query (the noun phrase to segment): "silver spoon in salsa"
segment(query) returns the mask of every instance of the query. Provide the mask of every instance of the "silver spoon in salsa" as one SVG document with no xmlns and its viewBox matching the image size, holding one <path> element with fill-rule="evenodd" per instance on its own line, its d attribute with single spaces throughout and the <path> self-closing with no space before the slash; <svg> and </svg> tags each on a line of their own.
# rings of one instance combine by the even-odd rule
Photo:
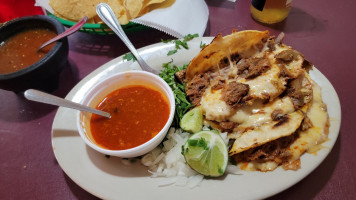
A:
<svg viewBox="0 0 356 200">
<path fill-rule="evenodd" d="M 109 118 L 111 117 L 110 113 L 106 112 L 96 109 L 77 103 L 68 100 L 46 93 L 37 90 L 31 89 L 27 89 L 24 93 L 25 98 L 29 100 L 58 106 L 70 108 L 78 110 L 92 113 Z"/>
<path fill-rule="evenodd" d="M 86 15 L 84 18 L 79 21 L 74 25 L 70 28 L 62 33 L 51 39 L 38 48 L 37 52 L 38 51 L 48 45 L 56 41 L 62 39 L 60 38 L 66 37 L 74 33 L 79 30 L 85 24 L 88 19 L 88 18 Z"/>
</svg>

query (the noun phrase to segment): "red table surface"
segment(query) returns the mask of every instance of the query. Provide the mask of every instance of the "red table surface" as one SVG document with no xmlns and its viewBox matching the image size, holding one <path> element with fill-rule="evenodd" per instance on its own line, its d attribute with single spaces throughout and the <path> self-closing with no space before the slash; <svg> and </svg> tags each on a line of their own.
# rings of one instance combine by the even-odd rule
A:
<svg viewBox="0 0 356 200">
<path fill-rule="evenodd" d="M 240 0 L 236 2 L 207 0 L 210 14 L 205 36 L 214 36 L 219 33 L 228 34 L 235 28 L 242 30 L 247 29 L 268 30 L 276 36 L 282 30 L 286 35 L 284 42 L 304 54 L 331 82 L 335 88 L 340 98 L 342 111 L 342 121 L 340 133 L 335 145 L 331 152 L 323 162 L 309 176 L 290 188 L 269 199 L 356 199 L 356 147 L 356 126 L 355 97 L 356 85 L 354 81 L 356 76 L 355 60 L 356 56 L 356 1 L 350 0 L 343 0 L 339 1 L 329 0 L 294 1 L 292 10 L 285 23 L 274 27 L 267 27 L 259 24 L 251 19 L 249 9 L 249 0 Z M 57 108 L 25 100 L 22 96 L 0 89 L 0 199 L 97 199 L 77 185 L 62 171 L 53 154 L 51 143 L 51 128 Z M 68 63 L 61 75 L 60 86 L 53 94 L 63 97 L 84 77 L 103 64 L 129 51 L 115 35 L 100 36 L 83 33 L 78 33 L 69 37 L 70 49 Z M 167 39 L 172 37 L 153 29 L 149 29 L 138 32 L 127 34 L 137 48 L 159 42 L 161 38 Z M 238 195 L 231 194 L 231 199 L 238 199 Z"/>
<path fill-rule="evenodd" d="M 19 17 L 31 15 L 42 15 L 43 11 L 41 7 L 35 6 L 34 7 L 35 1 L 36 0 L 2 0 L 0 3 L 0 23 L 2 23 L 17 17 Z"/>
</svg>

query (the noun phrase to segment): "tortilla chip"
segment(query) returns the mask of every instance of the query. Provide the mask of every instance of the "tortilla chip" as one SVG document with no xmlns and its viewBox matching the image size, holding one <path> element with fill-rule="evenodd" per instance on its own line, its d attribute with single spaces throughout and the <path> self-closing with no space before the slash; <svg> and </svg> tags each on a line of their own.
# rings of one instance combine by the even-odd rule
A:
<svg viewBox="0 0 356 200">
<path fill-rule="evenodd" d="M 53 9 L 54 11 L 62 16 L 64 16 L 69 19 L 73 21 L 77 21 L 81 20 L 84 16 L 87 16 L 90 20 L 90 18 L 94 18 L 96 15 L 96 5 L 102 2 L 107 2 L 104 0 L 74 0 L 60 0 L 62 1 L 56 0 L 50 0 L 49 4 Z"/>
<path fill-rule="evenodd" d="M 122 25 L 128 24 L 130 19 L 128 15 L 128 13 L 125 7 L 124 6 L 123 0 L 106 0 L 109 2 L 107 2 L 114 12 L 114 13 L 118 19 L 119 23 Z"/>
<path fill-rule="evenodd" d="M 72 21 L 72 20 L 62 15 L 55 11 L 54 12 L 53 14 L 57 17 L 65 20 Z"/>
<path fill-rule="evenodd" d="M 167 8 L 174 4 L 175 2 L 175 0 L 164 0 L 166 1 L 158 0 L 153 0 L 144 7 L 149 8 L 149 10 L 151 10 L 163 8 Z"/>
<path fill-rule="evenodd" d="M 149 7 L 150 5 L 157 4 L 162 4 L 160 3 L 167 1 L 165 0 L 144 0 L 143 3 L 142 11 L 143 9 L 144 11 L 144 9 Z"/>
<path fill-rule="evenodd" d="M 143 7 L 143 0 L 124 0 L 124 5 L 128 12 L 128 15 L 130 19 L 133 19 L 137 17 Z"/>
</svg>

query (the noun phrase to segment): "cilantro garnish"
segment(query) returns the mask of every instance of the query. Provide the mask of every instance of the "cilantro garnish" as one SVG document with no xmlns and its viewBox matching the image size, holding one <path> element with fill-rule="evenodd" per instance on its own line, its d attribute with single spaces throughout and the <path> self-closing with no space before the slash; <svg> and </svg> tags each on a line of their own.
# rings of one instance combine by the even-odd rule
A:
<svg viewBox="0 0 356 200">
<path fill-rule="evenodd" d="M 175 41 L 175 48 L 177 49 L 181 49 L 180 46 L 181 46 L 186 49 L 189 49 L 188 45 L 186 41 L 175 40 L 174 43 Z"/>
<path fill-rule="evenodd" d="M 200 43 L 200 47 L 201 49 L 205 47 L 207 45 L 201 41 Z"/>
<path fill-rule="evenodd" d="M 197 34 L 189 34 L 185 36 L 184 37 L 184 41 L 189 41 L 196 37 L 200 36 L 196 33 Z"/>
<path fill-rule="evenodd" d="M 170 50 L 167 54 L 168 56 L 173 54 L 177 53 L 177 51 L 183 47 L 185 49 L 189 49 L 187 42 L 193 39 L 194 38 L 200 36 L 197 34 L 189 34 L 185 36 L 184 35 L 183 40 L 162 40 L 162 39 L 160 40 L 164 43 L 168 43 L 173 41 L 175 45 L 175 49 L 174 50 Z"/>
<path fill-rule="evenodd" d="M 182 145 L 181 148 L 181 153 L 183 156 L 189 152 L 189 148 L 184 148 L 184 145 Z"/>
<path fill-rule="evenodd" d="M 179 83 L 175 80 L 175 73 L 182 70 L 186 69 L 188 65 L 184 65 L 181 67 L 177 67 L 176 65 L 172 65 L 172 60 L 171 62 L 165 63 L 161 66 L 163 66 L 163 70 L 160 72 L 159 76 L 167 82 L 167 83 L 171 88 L 174 94 L 175 98 L 176 110 L 174 120 L 174 125 L 179 128 L 179 123 L 184 114 L 187 112 L 192 105 L 188 100 L 185 92 L 185 88 L 183 84 Z"/>
<path fill-rule="evenodd" d="M 188 139 L 188 141 L 187 141 L 190 146 L 194 146 L 201 147 L 206 150 L 210 149 L 209 148 L 205 139 L 201 137 L 201 138 L 197 140 L 198 139 Z"/>
<path fill-rule="evenodd" d="M 161 42 L 166 43 L 172 42 L 173 41 L 175 45 L 175 49 L 171 50 L 167 53 L 168 56 L 177 53 L 178 50 L 182 47 L 185 49 L 189 49 L 187 42 L 193 39 L 194 38 L 200 36 L 197 34 L 189 34 L 185 36 L 184 35 L 183 40 L 175 40 L 169 39 L 165 40 L 161 39 Z M 126 53 L 123 57 L 124 60 L 131 61 L 129 60 L 135 61 L 137 60 L 135 56 L 130 52 L 128 53 Z M 202 43 L 201 41 L 200 46 L 202 49 Z M 205 44 L 204 45 L 205 47 Z"/>
<path fill-rule="evenodd" d="M 174 54 L 179 50 L 175 49 L 174 50 L 170 50 L 167 54 L 168 56 Z"/>
<path fill-rule="evenodd" d="M 161 42 L 166 43 L 168 43 L 172 41 L 172 39 L 169 39 L 165 40 L 161 39 Z"/>
<path fill-rule="evenodd" d="M 135 56 L 130 52 L 128 53 L 126 53 L 123 57 L 124 60 L 131 61 L 129 60 L 136 61 L 137 60 Z"/>
<path fill-rule="evenodd" d="M 222 175 L 224 174 L 224 170 L 218 165 L 218 173 Z"/>
</svg>

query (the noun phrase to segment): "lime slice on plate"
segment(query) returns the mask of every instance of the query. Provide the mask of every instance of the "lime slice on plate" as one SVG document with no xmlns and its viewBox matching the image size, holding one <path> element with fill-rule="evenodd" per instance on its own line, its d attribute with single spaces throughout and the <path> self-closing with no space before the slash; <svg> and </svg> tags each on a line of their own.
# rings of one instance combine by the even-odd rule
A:
<svg viewBox="0 0 356 200">
<path fill-rule="evenodd" d="M 202 129 L 203 123 L 203 115 L 202 110 L 200 107 L 196 107 L 186 113 L 182 118 L 180 122 L 180 126 L 183 130 L 194 133 L 199 131 Z"/>
<path fill-rule="evenodd" d="M 228 150 L 222 138 L 218 132 L 210 131 L 201 131 L 192 135 L 182 147 L 182 153 L 184 156 L 186 161 L 190 167 L 199 173 L 208 176 L 217 177 L 223 175 L 226 169 L 228 162 Z"/>
</svg>

